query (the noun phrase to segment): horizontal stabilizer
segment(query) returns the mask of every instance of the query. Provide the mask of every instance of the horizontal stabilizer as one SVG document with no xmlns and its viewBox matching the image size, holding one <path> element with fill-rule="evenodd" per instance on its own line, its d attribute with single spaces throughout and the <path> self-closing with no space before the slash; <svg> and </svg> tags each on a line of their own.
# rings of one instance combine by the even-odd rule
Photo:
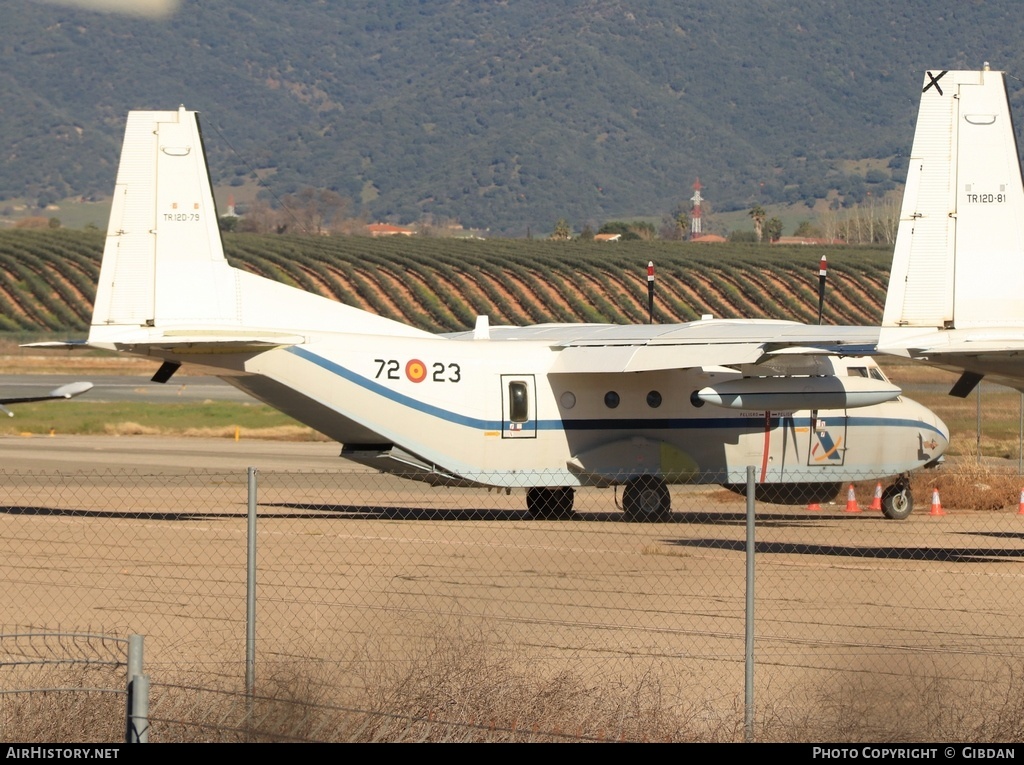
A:
<svg viewBox="0 0 1024 765">
<path fill-rule="evenodd" d="M 19 347 L 30 348 L 63 349 L 70 350 L 80 350 L 88 347 L 87 341 L 83 340 L 69 340 L 65 341 L 43 341 L 31 343 L 20 344 Z"/>
<path fill-rule="evenodd" d="M 74 382 L 59 387 L 45 394 L 30 396 L 0 398 L 0 410 L 12 417 L 14 413 L 7 409 L 4 405 L 28 403 L 71 398 L 82 394 L 93 388 L 93 382 Z"/>
</svg>

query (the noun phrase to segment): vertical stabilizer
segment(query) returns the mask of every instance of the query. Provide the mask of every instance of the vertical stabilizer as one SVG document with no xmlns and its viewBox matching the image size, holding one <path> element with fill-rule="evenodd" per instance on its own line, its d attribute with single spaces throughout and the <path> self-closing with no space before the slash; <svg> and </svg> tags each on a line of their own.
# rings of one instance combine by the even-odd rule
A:
<svg viewBox="0 0 1024 765">
<path fill-rule="evenodd" d="M 228 324 L 237 321 L 236 294 L 233 275 L 224 258 L 216 212 L 196 113 L 181 108 L 176 111 L 136 111 L 129 113 L 116 183 L 92 322 L 94 326 L 173 324 L 182 322 Z"/>
<path fill-rule="evenodd" d="M 237 336 L 241 333 L 266 339 L 282 334 L 309 336 L 326 332 L 428 336 L 428 332 L 230 266 L 225 258 L 197 114 L 182 107 L 175 111 L 132 111 L 128 117 L 88 342 L 98 346 L 120 343 L 139 344 L 173 336 L 180 342 L 200 343 L 207 336 Z"/>
<path fill-rule="evenodd" d="M 893 259 L 880 345 L 905 342 L 907 336 L 938 330 L 965 329 L 988 326 L 1023 326 L 1024 318 L 1024 189 L 1004 74 L 987 68 L 979 71 L 934 71 L 926 72 Z"/>
</svg>

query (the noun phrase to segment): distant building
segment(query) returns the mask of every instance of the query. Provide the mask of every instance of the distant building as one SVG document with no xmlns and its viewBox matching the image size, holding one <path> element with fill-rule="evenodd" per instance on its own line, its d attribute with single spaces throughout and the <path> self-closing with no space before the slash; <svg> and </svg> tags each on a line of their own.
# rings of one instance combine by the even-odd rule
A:
<svg viewBox="0 0 1024 765">
<path fill-rule="evenodd" d="M 618 242 L 621 238 L 621 234 L 617 233 L 599 233 L 594 236 L 594 241 L 599 242 Z"/>
<path fill-rule="evenodd" d="M 771 244 L 794 245 L 837 245 L 846 244 L 845 240 L 836 238 L 832 239 L 811 237 L 793 236 L 783 236 L 778 239 L 771 242 Z"/>
<path fill-rule="evenodd" d="M 715 234 L 702 234 L 702 235 L 691 238 L 691 242 L 716 243 L 720 243 L 729 241 L 725 237 Z"/>
<path fill-rule="evenodd" d="M 411 236 L 415 234 L 414 230 L 401 227 L 389 224 L 381 223 L 367 224 L 367 230 L 370 235 L 374 237 L 398 235 Z"/>
</svg>

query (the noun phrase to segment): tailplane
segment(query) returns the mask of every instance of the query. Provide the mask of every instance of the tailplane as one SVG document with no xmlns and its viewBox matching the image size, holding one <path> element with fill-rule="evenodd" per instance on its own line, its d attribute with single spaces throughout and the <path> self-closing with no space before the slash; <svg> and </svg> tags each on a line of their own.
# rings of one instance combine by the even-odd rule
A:
<svg viewBox="0 0 1024 765">
<path fill-rule="evenodd" d="M 181 107 L 176 111 L 132 111 L 128 117 L 88 341 L 90 345 L 103 347 L 155 343 L 215 345 L 219 343 L 290 344 L 324 331 L 372 334 L 424 335 L 421 330 L 231 267 L 225 257 L 197 113 Z"/>
<path fill-rule="evenodd" d="M 943 345 L 956 344 L 971 337 L 980 342 L 979 328 L 1024 328 L 1024 186 L 1004 75 L 987 67 L 978 71 L 930 71 L 925 74 L 883 318 L 880 348 L 913 348 L 935 341 L 936 331 L 943 332 Z"/>
</svg>

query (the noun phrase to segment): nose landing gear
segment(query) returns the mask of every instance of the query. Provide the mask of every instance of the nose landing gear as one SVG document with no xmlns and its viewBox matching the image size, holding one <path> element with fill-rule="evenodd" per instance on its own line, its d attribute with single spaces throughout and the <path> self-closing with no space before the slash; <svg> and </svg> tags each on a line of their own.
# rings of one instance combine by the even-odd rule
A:
<svg viewBox="0 0 1024 765">
<path fill-rule="evenodd" d="M 908 477 L 904 474 L 882 492 L 882 512 L 885 517 L 894 520 L 904 520 L 912 513 L 914 502 Z"/>
</svg>

